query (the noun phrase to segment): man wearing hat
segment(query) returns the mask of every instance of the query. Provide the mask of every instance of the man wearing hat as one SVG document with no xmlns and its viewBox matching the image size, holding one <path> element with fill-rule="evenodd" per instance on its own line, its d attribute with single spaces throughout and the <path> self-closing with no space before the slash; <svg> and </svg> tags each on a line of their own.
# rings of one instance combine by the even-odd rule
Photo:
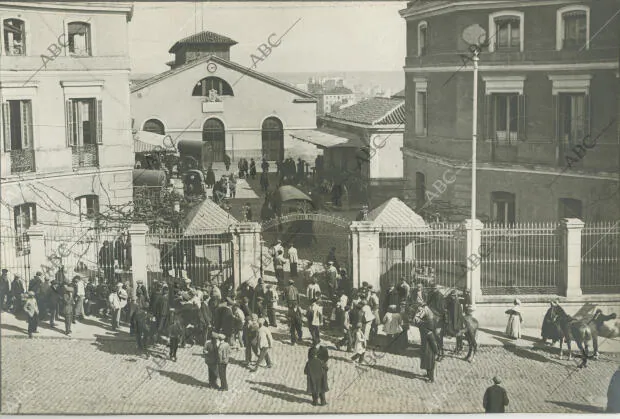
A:
<svg viewBox="0 0 620 419">
<path fill-rule="evenodd" d="M 65 331 L 66 335 L 72 335 L 71 326 L 73 322 L 74 295 L 74 288 L 68 279 L 63 286 L 64 317 L 65 327 Z"/>
<path fill-rule="evenodd" d="M 225 336 L 222 334 L 216 334 L 217 340 L 217 364 L 218 372 L 220 380 L 220 391 L 228 391 L 227 378 L 226 370 L 229 361 L 230 353 L 230 346 L 225 340 Z"/>
<path fill-rule="evenodd" d="M 267 286 L 267 290 L 265 294 L 264 307 L 265 307 L 266 315 L 269 321 L 270 327 L 277 327 L 275 312 L 275 307 L 276 295 L 271 284 Z"/>
<path fill-rule="evenodd" d="M 38 317 L 39 311 L 36 299 L 35 298 L 35 294 L 33 291 L 29 291 L 26 296 L 24 307 L 24 311 L 25 311 L 28 317 L 28 333 L 30 339 L 33 333 L 37 333 Z"/>
<path fill-rule="evenodd" d="M 13 307 L 13 312 L 16 314 L 20 313 L 22 309 L 22 302 L 23 296 L 26 291 L 26 286 L 20 274 L 15 274 L 13 282 L 11 284 L 11 293 L 12 297 L 11 299 Z"/>
<path fill-rule="evenodd" d="M 315 298 L 310 301 L 312 302 L 308 309 L 307 314 L 308 326 L 312 339 L 314 346 L 320 342 L 320 327 L 323 323 L 323 313 L 322 307 L 318 304 L 318 300 L 319 299 Z"/>
<path fill-rule="evenodd" d="M 283 249 L 278 249 L 273 261 L 274 267 L 275 275 L 278 285 L 283 286 L 284 284 L 284 267 L 286 260 L 283 255 L 284 253 Z"/>
<path fill-rule="evenodd" d="M 296 278 L 298 274 L 298 263 L 299 259 L 298 256 L 298 252 L 293 243 L 291 241 L 288 251 L 288 257 L 290 265 L 290 271 L 291 277 Z"/>
<path fill-rule="evenodd" d="M 328 263 L 327 274 L 328 284 L 327 297 L 331 299 L 336 292 L 338 285 L 338 271 L 334 264 L 334 261 L 329 260 Z"/>
<path fill-rule="evenodd" d="M 7 269 L 2 269 L 0 279 L 0 310 L 4 310 L 4 309 L 8 308 L 10 301 L 10 290 L 11 286 L 9 278 Z"/>
<path fill-rule="evenodd" d="M 506 390 L 500 386 L 501 380 L 498 376 L 494 376 L 492 380 L 494 384 L 487 389 L 484 395 L 483 402 L 483 406 L 486 413 L 505 413 L 505 408 L 509 403 L 509 401 Z"/>
<path fill-rule="evenodd" d="M 231 298 L 227 298 L 219 304 L 215 310 L 213 316 L 213 328 L 218 331 L 225 336 L 226 340 L 229 341 L 232 335 L 234 324 L 234 316 L 231 308 L 234 302 Z"/>
<path fill-rule="evenodd" d="M 179 316 L 177 316 L 174 307 L 169 309 L 170 324 L 168 332 L 169 332 L 169 346 L 170 350 L 169 355 L 170 359 L 175 362 L 177 361 L 177 350 L 180 342 L 184 336 L 184 332 L 183 327 L 180 321 Z"/>
<path fill-rule="evenodd" d="M 213 332 L 210 339 L 206 341 L 203 351 L 205 358 L 205 362 L 207 366 L 208 370 L 208 375 L 209 387 L 215 389 L 219 389 L 219 386 L 217 385 L 218 373 L 218 352 L 217 341 L 220 336 L 217 332 Z"/>
<path fill-rule="evenodd" d="M 273 344 L 273 340 L 271 332 L 268 327 L 267 328 L 268 323 L 267 319 L 259 319 L 260 326 L 258 330 L 258 334 L 257 339 L 258 347 L 260 351 L 256 364 L 255 368 L 250 370 L 250 371 L 255 373 L 263 359 L 266 361 L 267 368 L 272 368 L 272 361 L 270 355 L 270 350 Z"/>
</svg>

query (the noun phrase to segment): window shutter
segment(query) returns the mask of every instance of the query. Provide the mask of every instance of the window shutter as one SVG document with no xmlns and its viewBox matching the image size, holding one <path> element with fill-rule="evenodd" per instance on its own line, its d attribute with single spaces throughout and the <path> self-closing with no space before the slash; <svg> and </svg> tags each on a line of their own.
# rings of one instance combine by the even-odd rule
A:
<svg viewBox="0 0 620 419">
<path fill-rule="evenodd" d="M 429 99 L 428 92 L 428 88 L 424 95 L 425 99 L 424 105 L 425 107 L 423 116 L 424 118 L 424 134 L 425 136 L 429 135 L 428 116 L 428 103 Z"/>
<path fill-rule="evenodd" d="M 486 136 L 486 140 L 490 140 L 494 139 L 494 135 L 492 134 L 493 126 L 493 117 L 494 113 L 493 104 L 493 95 L 485 95 L 485 119 L 484 117 L 485 124 L 485 128 L 484 133 Z"/>
<path fill-rule="evenodd" d="M 591 109 L 590 102 L 590 98 L 589 94 L 586 94 L 584 100 L 585 111 L 584 120 L 584 135 L 591 135 L 591 127 L 593 126 Z"/>
<path fill-rule="evenodd" d="M 518 131 L 519 129 L 518 136 L 518 140 L 523 141 L 527 139 L 527 129 L 526 104 L 526 98 L 524 94 L 518 95 Z"/>
<path fill-rule="evenodd" d="M 71 100 L 67 100 L 65 105 L 66 127 L 66 143 L 67 147 L 75 146 L 76 139 L 74 135 L 74 124 L 75 124 L 73 108 L 72 104 L 73 104 Z"/>
<path fill-rule="evenodd" d="M 33 140 L 32 135 L 33 131 L 32 120 L 32 105 L 31 101 L 21 101 L 20 104 L 21 115 L 22 125 L 22 133 L 23 149 L 33 149 Z"/>
<path fill-rule="evenodd" d="M 96 130 L 97 128 L 96 135 L 97 135 L 96 140 L 97 144 L 102 144 L 103 140 L 102 135 L 102 100 L 97 100 L 96 103 L 96 125 L 97 123 Z"/>
<path fill-rule="evenodd" d="M 4 147 L 4 151 L 8 153 L 11 149 L 11 140 L 10 117 L 9 102 L 2 102 L 2 119 L 3 125 Z"/>
</svg>

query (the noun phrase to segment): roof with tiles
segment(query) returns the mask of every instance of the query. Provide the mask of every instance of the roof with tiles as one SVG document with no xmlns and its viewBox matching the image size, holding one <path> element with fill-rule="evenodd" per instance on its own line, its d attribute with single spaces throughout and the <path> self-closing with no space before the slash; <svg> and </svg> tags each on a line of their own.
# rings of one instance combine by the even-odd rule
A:
<svg viewBox="0 0 620 419">
<path fill-rule="evenodd" d="M 170 48 L 169 53 L 174 53 L 182 46 L 186 45 L 209 44 L 219 44 L 232 46 L 237 44 L 237 42 L 228 37 L 212 32 L 208 31 L 205 31 L 189 36 L 178 41 Z"/>
<path fill-rule="evenodd" d="M 371 98 L 329 114 L 325 116 L 325 119 L 337 121 L 345 121 L 368 125 L 404 125 L 405 121 L 405 103 L 402 99 L 380 98 Z"/>
<path fill-rule="evenodd" d="M 423 218 L 414 211 L 398 198 L 395 197 L 390 199 L 368 213 L 368 221 L 373 221 L 378 225 L 382 227 L 395 228 L 402 228 L 402 230 L 422 230 L 428 228 L 426 223 Z"/>
<path fill-rule="evenodd" d="M 210 199 L 205 199 L 203 202 L 192 208 L 182 222 L 182 227 L 184 231 L 184 237 L 193 236 L 219 234 L 228 233 L 229 227 L 239 222 L 233 216 L 223 209 Z"/>
</svg>

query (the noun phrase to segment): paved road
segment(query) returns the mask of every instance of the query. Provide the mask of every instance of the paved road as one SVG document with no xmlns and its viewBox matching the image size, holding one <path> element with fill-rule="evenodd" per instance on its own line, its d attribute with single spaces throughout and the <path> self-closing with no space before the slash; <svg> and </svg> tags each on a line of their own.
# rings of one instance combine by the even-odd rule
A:
<svg viewBox="0 0 620 419">
<path fill-rule="evenodd" d="M 618 354 L 605 354 L 601 360 L 591 362 L 586 370 L 577 370 L 573 361 L 558 361 L 556 351 L 552 355 L 544 349 L 530 346 L 486 346 L 480 348 L 476 360 L 471 364 L 456 358 L 448 357 L 438 365 L 437 382 L 430 384 L 421 379 L 415 344 L 404 354 L 377 353 L 376 365 L 361 368 L 350 362 L 346 353 L 332 350 L 330 359 L 328 407 L 313 407 L 305 390 L 304 364 L 308 347 L 288 345 L 284 325 L 273 331 L 277 341 L 273 350 L 275 365 L 272 369 L 261 368 L 253 374 L 240 365 L 242 351 L 235 352 L 228 371 L 230 392 L 224 393 L 206 388 L 207 373 L 200 347 L 180 348 L 176 363 L 152 356 L 148 359 L 137 354 L 133 343 L 124 333 L 116 335 L 102 328 L 89 339 L 41 338 L 28 339 L 15 334 L 2 336 L 2 413 L 96 413 L 100 414 L 137 413 L 312 413 L 481 412 L 481 398 L 493 375 L 501 374 L 510 397 L 509 412 L 600 412 L 605 404 L 608 383 L 618 364 Z M 165 346 L 158 346 L 158 353 L 167 354 Z"/>
</svg>

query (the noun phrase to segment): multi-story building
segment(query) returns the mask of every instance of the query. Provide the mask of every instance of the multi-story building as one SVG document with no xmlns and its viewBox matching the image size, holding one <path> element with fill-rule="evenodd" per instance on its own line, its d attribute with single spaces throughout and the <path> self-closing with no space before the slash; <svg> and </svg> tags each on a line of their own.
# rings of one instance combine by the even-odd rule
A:
<svg viewBox="0 0 620 419">
<path fill-rule="evenodd" d="M 109 214 L 111 207 L 126 207 L 132 200 L 132 170 L 134 162 L 129 105 L 129 79 L 130 61 L 128 51 L 127 27 L 132 15 L 132 4 L 128 2 L 8 2 L 0 4 L 0 96 L 2 115 L 0 119 L 1 152 L 0 157 L 1 197 L 0 217 L 3 235 L 23 236 L 26 230 L 34 225 L 55 229 L 87 223 L 97 214 Z M 18 251 L 22 244 L 17 240 Z"/>
<path fill-rule="evenodd" d="M 317 97 L 317 115 L 324 115 L 333 112 L 332 107 L 337 104 L 340 105 L 349 105 L 356 102 L 356 95 L 351 89 L 341 86 L 326 90 L 324 90 L 314 95 Z"/>
<path fill-rule="evenodd" d="M 407 24 L 406 90 L 407 118 L 404 143 L 406 188 L 408 202 L 419 208 L 429 204 L 429 199 L 442 200 L 467 211 L 471 203 L 471 181 L 473 90 L 472 63 L 462 55 L 471 56 L 462 32 L 477 24 L 487 33 L 478 40 L 487 42 L 480 55 L 478 87 L 477 198 L 478 217 L 505 223 L 573 217 L 592 220 L 617 219 L 620 215 L 617 196 L 619 162 L 617 129 L 618 91 L 619 2 L 615 0 L 483 1 L 413 1 L 401 13 Z"/>
</svg>

